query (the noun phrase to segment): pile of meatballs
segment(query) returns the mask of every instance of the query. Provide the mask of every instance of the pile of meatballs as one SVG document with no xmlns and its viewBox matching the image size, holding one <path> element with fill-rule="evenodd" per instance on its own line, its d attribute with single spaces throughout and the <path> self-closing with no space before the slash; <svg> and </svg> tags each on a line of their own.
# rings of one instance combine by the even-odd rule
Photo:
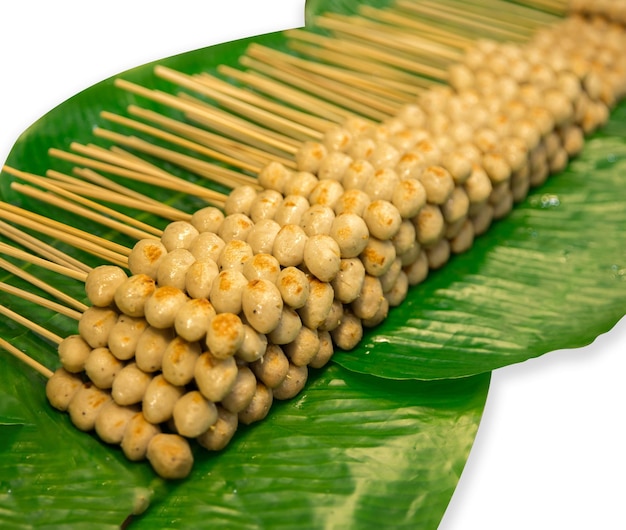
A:
<svg viewBox="0 0 626 530">
<path fill-rule="evenodd" d="M 378 325 L 432 270 L 442 267 L 453 255 L 467 251 L 494 220 L 502 218 L 550 175 L 563 169 L 583 146 L 585 136 L 601 126 L 626 91 L 626 34 L 620 20 L 610 18 L 617 2 L 605 2 L 607 11 L 592 12 L 577 1 L 571 5 L 579 10 L 521 45 L 480 40 L 466 53 L 464 61 L 449 68 L 449 84 L 428 90 L 394 118 L 375 125 L 356 116 L 326 134 L 322 142 L 305 142 L 296 156 L 296 171 L 273 161 L 258 174 L 259 187 L 242 186 L 232 191 L 223 210 L 209 206 L 194 213 L 190 221 L 170 222 L 160 238 L 139 240 L 129 255 L 127 268 L 104 264 L 92 270 L 84 284 L 90 305 L 79 322 L 77 334 L 67 337 L 57 349 L 62 367 L 47 382 L 47 397 L 54 408 L 67 412 L 77 429 L 95 432 L 104 442 L 119 445 L 128 460 L 148 460 L 160 477 L 179 480 L 189 474 L 194 463 L 190 439 L 211 452 L 225 448 L 239 427 L 265 419 L 274 401 L 292 398 L 304 388 L 310 370 L 323 367 L 337 350 L 350 350 L 360 342 L 364 329 Z"/>
</svg>

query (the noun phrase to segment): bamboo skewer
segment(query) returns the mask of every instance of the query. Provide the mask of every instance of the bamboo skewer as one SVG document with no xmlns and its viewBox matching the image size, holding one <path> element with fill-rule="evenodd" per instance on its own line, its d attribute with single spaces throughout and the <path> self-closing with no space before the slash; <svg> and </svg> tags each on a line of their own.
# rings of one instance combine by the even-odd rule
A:
<svg viewBox="0 0 626 530">
<path fill-rule="evenodd" d="M 214 159 L 234 166 L 247 171 L 254 171 L 255 167 L 244 163 L 240 160 L 231 156 L 227 156 L 220 152 L 202 145 L 193 142 L 151 126 L 106 111 L 101 113 L 102 118 L 110 121 L 151 135 L 157 138 L 162 139 L 186 149 L 189 149 Z M 235 181 L 239 176 L 235 174 L 232 179 Z M 241 181 L 247 180 L 242 176 Z"/>
<path fill-rule="evenodd" d="M 11 188 L 24 194 L 52 205 L 63 209 L 117 231 L 122 234 L 125 234 L 136 239 L 146 239 L 148 238 L 157 239 L 160 234 L 160 230 L 154 230 L 151 226 L 149 231 L 141 230 L 128 225 L 128 221 L 133 221 L 132 219 L 121 222 L 99 214 L 95 213 L 87 208 L 83 208 L 72 202 L 58 197 L 50 193 L 44 192 L 36 188 L 13 182 Z M 94 208 L 104 208 L 98 205 Z"/>
<path fill-rule="evenodd" d="M 412 11 L 417 12 L 422 12 L 441 20 L 457 23 L 462 19 L 464 24 L 471 29 L 476 27 L 483 31 L 491 32 L 497 37 L 503 37 L 512 40 L 519 38 L 526 38 L 536 31 L 538 24 L 527 19 L 518 11 L 514 17 L 509 10 L 500 10 L 496 7 L 499 3 L 488 2 L 482 5 L 470 2 L 464 9 L 460 10 L 457 2 L 446 1 L 435 3 L 429 0 L 425 0 L 418 5 L 412 3 Z M 494 26 L 494 19 L 498 21 Z"/>
<path fill-rule="evenodd" d="M 94 129 L 95 136 L 107 139 L 156 157 L 179 166 L 232 189 L 239 183 L 248 182 L 244 176 L 234 171 L 170 149 L 160 147 L 134 136 L 127 136 L 98 127 Z M 209 189 L 196 185 L 196 195 L 204 196 L 209 200 L 223 200 L 224 195 Z M 180 185 L 189 187 L 188 183 L 181 179 L 159 179 L 175 185 L 179 181 Z M 249 178 L 250 184 L 257 184 L 254 179 Z M 204 149 L 198 145 L 196 150 L 200 151 Z M 158 178 L 152 182 L 159 182 Z"/>
<path fill-rule="evenodd" d="M 0 221 L 0 226 L 3 235 L 16 242 L 22 246 L 29 249 L 48 260 L 58 264 L 79 273 L 87 273 L 91 268 L 78 260 L 45 243 L 39 239 L 32 236 L 3 221 Z"/>
<path fill-rule="evenodd" d="M 47 170 L 45 176 L 55 181 L 58 186 L 68 189 L 97 190 L 102 190 L 103 193 L 111 193 L 124 196 L 139 201 L 144 201 L 148 203 L 161 205 L 163 204 L 147 196 L 111 180 L 88 168 L 84 168 L 74 167 L 72 170 L 73 176 L 51 169 Z"/>
<path fill-rule="evenodd" d="M 73 238 L 80 239 L 100 245 L 113 251 L 119 253 L 123 253 L 128 250 L 123 246 L 60 222 L 49 218 L 4 202 L 0 202 L 0 206 L 4 207 L 0 211 L 2 216 L 6 218 L 21 218 L 22 222 L 17 224 L 23 224 L 24 226 L 35 227 L 40 226 L 43 233 L 45 228 L 49 228 L 49 232 L 67 234 Z"/>
<path fill-rule="evenodd" d="M 191 120 L 205 124 L 210 128 L 243 141 L 247 139 L 254 145 L 261 146 L 281 152 L 290 153 L 295 151 L 299 142 L 290 137 L 254 123 L 250 121 L 227 112 L 211 107 L 204 101 L 187 93 L 179 93 L 178 98 L 188 104 L 190 107 L 185 116 Z"/>
<path fill-rule="evenodd" d="M 254 126 L 245 120 L 237 119 L 231 115 L 221 112 L 198 100 L 183 96 L 175 96 L 155 90 L 150 90 L 130 82 L 118 79 L 115 84 L 120 88 L 186 113 L 186 115 L 195 120 L 209 123 L 218 130 L 223 129 L 229 131 L 233 130 L 234 137 L 252 138 L 287 152 L 292 151 L 295 144 L 290 138 L 280 137 L 263 128 Z"/>
<path fill-rule="evenodd" d="M 523 0 L 521 3 L 534 8 L 543 10 L 557 16 L 564 16 L 567 12 L 567 1 L 563 0 Z"/>
<path fill-rule="evenodd" d="M 346 118 L 346 110 L 342 108 L 315 96 L 290 87 L 271 78 L 264 76 L 257 72 L 249 71 L 241 71 L 230 66 L 226 65 L 218 65 L 217 71 L 223 75 L 245 84 L 259 92 L 263 93 L 271 97 L 282 100 L 288 104 L 312 114 L 335 124 L 341 123 Z"/>
<path fill-rule="evenodd" d="M 0 203 L 3 207 L 0 211 L 0 217 L 25 227 L 47 235 L 81 249 L 96 256 L 121 266 L 126 266 L 129 250 L 122 246 L 80 230 L 53 221 L 5 203 Z"/>
<path fill-rule="evenodd" d="M 189 220 L 192 215 L 161 203 L 144 202 L 126 195 L 112 192 L 93 186 L 84 186 L 66 181 L 58 181 L 58 186 L 75 194 L 130 208 L 155 215 L 169 221 L 178 220 Z M 157 235 L 157 229 L 152 227 L 153 232 Z M 80 173 L 85 174 L 86 170 L 80 171 Z"/>
<path fill-rule="evenodd" d="M 433 62 L 444 66 L 450 62 L 459 62 L 463 56 L 461 51 L 451 46 L 436 42 L 430 40 L 408 32 L 402 32 L 388 26 L 373 23 L 363 18 L 329 13 L 324 16 L 320 16 L 315 19 L 316 25 L 362 42 L 367 42 L 371 45 L 375 45 L 382 50 L 396 49 L 413 57 L 417 60 Z"/>
<path fill-rule="evenodd" d="M 130 157 L 128 152 L 121 153 L 120 151 L 108 150 L 96 144 L 83 145 L 73 141 L 70 145 L 70 149 L 81 155 L 88 156 L 135 171 L 147 173 L 158 177 L 171 178 L 171 174 L 139 157 Z"/>
<path fill-rule="evenodd" d="M 445 8 L 441 8 L 437 5 L 433 5 L 427 2 L 420 3 L 408 2 L 398 1 L 397 6 L 415 15 L 420 15 L 436 23 L 440 21 L 456 27 L 463 27 L 466 34 L 469 33 L 479 34 L 499 40 L 508 40 L 512 42 L 520 42 L 527 39 L 529 32 L 519 31 L 515 32 L 498 25 L 493 24 L 493 19 L 491 20 L 481 17 L 473 17 L 451 10 L 446 11 Z"/>
<path fill-rule="evenodd" d="M 1 258 L 0 259 L 0 267 L 10 273 L 19 278 L 23 279 L 51 295 L 79 311 L 85 311 L 87 306 L 56 288 L 23 270 L 9 262 Z"/>
<path fill-rule="evenodd" d="M 277 115 L 256 105 L 247 102 L 242 98 L 232 94 L 233 88 L 227 93 L 223 88 L 221 92 L 206 82 L 202 83 L 192 77 L 158 65 L 154 70 L 156 75 L 173 82 L 183 87 L 193 90 L 198 93 L 212 98 L 222 106 L 228 108 L 240 114 L 246 115 L 251 120 L 269 128 L 280 132 L 296 139 L 321 139 L 321 134 L 317 131 L 294 121 Z"/>
<path fill-rule="evenodd" d="M 380 100 L 348 90 L 345 84 L 319 75 L 298 67 L 296 59 L 286 54 L 258 45 L 251 45 L 248 50 L 247 55 L 241 58 L 240 62 L 245 66 L 258 70 L 260 62 L 266 67 L 260 70 L 263 73 L 307 92 L 314 91 L 316 95 L 334 103 L 345 107 L 349 111 L 349 115 L 358 114 L 373 120 L 381 121 L 389 117 L 394 112 L 390 109 L 380 110 L 379 106 Z M 258 61 L 253 63 L 250 59 Z"/>
<path fill-rule="evenodd" d="M 80 319 L 82 312 L 70 309 L 62 305 L 24 290 L 15 287 L 2 282 L 0 282 L 0 291 L 2 291 L 19 297 L 39 305 L 45 308 L 76 320 Z M 40 331 L 44 328 L 33 323 L 37 328 L 37 332 L 47 337 L 52 332 Z M 3 308 L 7 311 L 11 311 L 6 308 Z"/>
<path fill-rule="evenodd" d="M 220 204 L 225 200 L 224 194 L 215 191 L 189 182 L 170 173 L 162 172 L 156 175 L 153 171 L 146 173 L 126 170 L 118 165 L 100 163 L 100 161 L 90 157 L 77 157 L 71 153 L 60 153 L 55 150 L 54 155 L 76 163 L 82 163 L 88 166 L 133 180 L 162 188 L 179 191 L 183 190 L 187 193 L 200 197 L 209 202 Z M 144 149 L 151 153 L 155 152 L 156 147 L 138 138 L 128 137 L 96 127 L 93 132 L 97 136 L 119 142 L 123 145 L 132 145 L 139 149 Z M 75 142 L 71 147 L 75 149 L 79 147 Z M 92 149 L 89 154 L 99 156 Z"/>
<path fill-rule="evenodd" d="M 124 214 L 114 209 L 104 206 L 97 202 L 87 199 L 82 194 L 74 193 L 61 186 L 56 185 L 51 179 L 29 174 L 22 173 L 21 178 L 33 183 L 80 204 L 102 213 L 109 217 L 119 219 L 119 223 L 109 225 L 111 228 L 120 227 L 128 230 L 128 235 L 135 237 L 160 237 L 162 231 L 133 217 Z M 114 195 L 105 191 L 98 190 L 102 192 L 99 197 L 103 200 Z M 89 217 L 99 222 L 107 218 L 102 215 Z M 135 204 L 140 204 L 137 200 Z M 73 209 L 70 205 L 69 210 Z M 62 206 L 62 202 L 58 205 Z"/>
<path fill-rule="evenodd" d="M 231 157 L 249 165 L 250 172 L 257 172 L 272 159 L 287 165 L 293 164 L 293 160 L 275 155 L 271 155 L 266 151 L 229 139 L 206 130 L 189 124 L 131 104 L 127 109 L 130 114 L 157 124 L 162 127 L 205 146 L 212 147 Z"/>
<path fill-rule="evenodd" d="M 0 337 L 0 347 L 13 356 L 39 373 L 47 379 L 53 376 L 53 372 L 27 355 L 7 341 Z"/>
<path fill-rule="evenodd" d="M 401 70 L 420 76 L 425 76 L 432 79 L 442 81 L 446 78 L 444 69 L 417 62 L 408 56 L 395 53 L 391 53 L 378 46 L 346 39 L 336 38 L 326 38 L 301 30 L 290 30 L 287 35 L 294 38 L 300 36 L 309 40 L 315 40 L 318 44 L 326 46 L 338 51 L 343 50 L 343 52 L 360 57 L 364 57 L 379 63 L 396 67 Z"/>
<path fill-rule="evenodd" d="M 379 81 L 381 71 L 388 69 L 384 64 L 373 65 L 370 61 L 356 57 L 348 57 L 340 52 L 306 44 L 303 38 L 289 42 L 289 49 L 311 58 L 345 68 L 328 73 L 336 79 L 350 84 L 354 87 L 389 99 L 389 103 L 399 104 L 413 101 L 425 88 L 432 86 L 433 82 L 424 78 L 407 76 L 405 80 L 399 79 L 403 76 L 395 74 L 393 79 L 389 78 Z"/>
<path fill-rule="evenodd" d="M 35 256 L 5 243 L 0 243 L 0 253 L 25 261 L 46 269 L 77 280 L 83 282 L 85 281 L 88 273 L 86 272 L 79 272 L 54 262 Z M 8 261 L 4 263 L 8 265 Z"/>
<path fill-rule="evenodd" d="M 321 138 L 321 133 L 333 125 L 332 123 L 312 115 L 269 100 L 242 88 L 233 85 L 205 72 L 193 76 L 198 82 L 240 99 L 265 110 L 288 119 L 293 124 L 301 124 L 306 127 L 303 131 L 307 136 Z"/>
<path fill-rule="evenodd" d="M 74 168 L 73 172 L 81 179 L 52 170 L 46 171 L 46 176 L 55 180 L 60 187 L 64 187 L 77 193 L 94 198 L 105 195 L 108 202 L 124 205 L 151 212 L 155 212 L 166 219 L 183 217 L 187 215 L 170 206 L 122 185 L 112 181 L 88 168 Z"/>
<path fill-rule="evenodd" d="M 503 0 L 465 0 L 460 4 L 458 0 L 444 0 L 435 4 L 431 0 L 429 5 L 446 5 L 448 10 L 452 10 L 457 13 L 473 13 L 490 16 L 491 20 L 497 24 L 505 23 L 535 29 L 558 22 L 566 13 L 567 0 L 521 0 L 513 3 Z M 560 6 L 560 13 L 551 12 L 556 5 Z M 395 3 L 400 6 L 401 1 Z M 544 8 L 540 6 L 543 2 Z M 553 7 L 548 7 L 550 3 Z"/>
<path fill-rule="evenodd" d="M 358 8 L 358 13 L 368 20 L 372 19 L 378 22 L 385 23 L 395 28 L 399 28 L 403 31 L 413 32 L 428 38 L 429 40 L 455 48 L 459 50 L 463 50 L 473 44 L 474 40 L 468 37 L 459 35 L 446 28 L 427 23 L 414 17 L 407 17 L 407 15 L 396 9 L 379 9 L 372 6 L 363 5 Z"/>
<path fill-rule="evenodd" d="M 254 57 L 250 54 L 240 57 L 240 63 L 251 70 L 269 77 L 275 81 L 278 81 L 309 96 L 313 94 L 327 103 L 331 103 L 338 108 L 343 107 L 343 120 L 357 113 L 372 121 L 379 121 L 385 119 L 387 115 L 378 111 L 373 110 L 367 106 L 335 92 L 326 82 L 324 86 L 316 86 L 316 76 L 297 69 L 293 65 L 281 64 L 278 69 L 268 57 Z"/>
<path fill-rule="evenodd" d="M 56 334 L 15 312 L 7 307 L 0 305 L 0 314 L 20 324 L 26 328 L 31 330 L 52 342 L 60 344 L 63 339 Z"/>
<path fill-rule="evenodd" d="M 159 178 L 149 174 L 132 171 L 85 157 L 78 156 L 72 153 L 68 153 L 58 149 L 53 148 L 49 150 L 50 155 L 73 163 L 85 166 L 91 169 L 95 169 L 140 182 L 178 191 L 181 191 L 198 196 L 210 202 L 220 204 L 224 202 L 225 198 L 223 194 L 202 187 L 174 177 L 170 179 Z"/>
<path fill-rule="evenodd" d="M 0 257 L 0 267 L 17 277 L 21 278 L 39 288 L 47 292 L 56 298 L 62 301 L 68 305 L 80 311 L 86 310 L 87 306 L 81 302 L 78 301 L 43 281 L 5 260 Z M 0 253 L 8 254 L 5 250 L 5 246 L 0 246 Z M 75 277 L 70 274 L 70 271 L 66 269 L 63 273 L 69 277 Z M 77 277 L 80 281 L 84 282 L 86 278 L 86 275 L 81 278 Z M 33 256 L 29 256 L 29 260 L 33 258 Z"/>
<path fill-rule="evenodd" d="M 433 83 L 422 74 L 400 68 L 390 63 L 371 57 L 366 49 L 360 48 L 361 53 L 354 53 L 350 55 L 345 55 L 344 46 L 351 47 L 351 43 L 329 36 L 323 36 L 303 30 L 291 30 L 285 33 L 292 40 L 288 43 L 291 49 L 296 48 L 296 42 L 304 42 L 316 46 L 319 50 L 318 55 L 327 59 L 333 57 L 335 63 L 347 71 L 369 73 L 375 79 L 382 79 L 381 84 L 403 83 L 407 86 L 415 85 L 422 88 Z M 293 58 L 289 60 L 290 54 L 274 56 L 305 70 L 314 72 L 322 76 L 335 76 L 336 69 L 332 69 L 307 58 Z M 354 42 L 352 47 L 358 48 L 358 43 Z M 325 50 L 326 54 L 322 54 L 321 50 Z M 327 52 L 332 52 L 336 55 L 331 55 Z M 438 71 L 437 76 L 443 75 Z"/>
</svg>

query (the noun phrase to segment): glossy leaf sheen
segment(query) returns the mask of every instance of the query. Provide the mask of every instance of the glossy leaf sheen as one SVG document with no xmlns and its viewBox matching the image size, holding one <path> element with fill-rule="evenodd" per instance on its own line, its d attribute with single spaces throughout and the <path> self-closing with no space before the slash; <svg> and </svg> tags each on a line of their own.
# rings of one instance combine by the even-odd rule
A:
<svg viewBox="0 0 626 530">
<path fill-rule="evenodd" d="M 335 366 L 323 371 L 308 387 L 305 394 L 292 401 L 278 404 L 269 418 L 239 433 L 232 449 L 216 456 L 203 455 L 191 480 L 183 482 L 176 490 L 176 495 L 164 498 L 162 507 L 172 517 L 184 517 L 226 528 L 293 528 L 297 520 L 315 528 L 378 528 L 390 521 L 398 528 L 436 528 L 462 470 L 477 429 L 490 377 L 481 376 L 455 382 L 427 383 L 412 381 L 398 383 L 355 374 Z M 154 519 L 150 515 L 138 521 L 137 528 L 152 528 Z"/>
<path fill-rule="evenodd" d="M 67 416 L 50 409 L 43 394 L 43 380 L 10 360 L 0 375 L 1 387 L 21 399 L 23 418 L 14 424 L 0 426 L 0 526 L 10 528 L 51 527 L 58 528 L 116 528 L 130 513 L 136 500 L 146 496 L 153 503 L 144 515 L 132 521 L 131 528 L 215 528 L 293 528 L 294 521 L 310 521 L 315 528 L 377 528 L 391 520 L 396 528 L 431 529 L 437 526 L 458 481 L 477 430 L 489 384 L 489 374 L 456 381 L 426 382 L 415 381 L 397 382 L 356 374 L 334 365 L 313 376 L 304 394 L 291 401 L 276 404 L 266 420 L 250 427 L 242 427 L 226 450 L 216 455 L 197 448 L 193 473 L 181 483 L 166 483 L 154 477 L 147 463 L 130 464 L 116 447 L 107 447 L 89 434 L 78 432 L 70 423 Z M 20 337 L 20 344 L 28 345 L 33 341 Z"/>
</svg>

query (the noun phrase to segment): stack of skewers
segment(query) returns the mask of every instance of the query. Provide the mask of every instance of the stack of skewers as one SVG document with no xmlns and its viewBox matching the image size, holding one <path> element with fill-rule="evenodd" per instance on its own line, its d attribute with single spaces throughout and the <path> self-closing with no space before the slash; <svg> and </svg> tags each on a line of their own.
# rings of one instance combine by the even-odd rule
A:
<svg viewBox="0 0 626 530">
<path fill-rule="evenodd" d="M 123 150 L 72 145 L 82 158 L 55 149 L 50 154 L 88 167 L 163 185 L 205 198 L 210 205 L 190 214 L 152 203 L 152 210 L 169 222 L 162 231 L 142 227 L 123 229 L 136 241 L 132 249 L 118 246 L 103 256 L 94 249 L 107 244 L 94 239 L 93 252 L 111 264 L 64 273 L 85 282 L 90 307 L 79 307 L 77 334 L 58 341 L 61 367 L 49 380 L 48 391 L 52 406 L 67 411 L 78 428 L 96 431 L 106 442 L 119 443 L 130 460 L 148 457 L 158 473 L 167 478 L 182 478 L 190 472 L 192 455 L 184 439 L 194 438 L 209 449 L 223 449 L 239 424 L 263 420 L 274 400 L 297 396 L 306 382 L 308 369 L 324 367 L 336 350 L 351 350 L 361 339 L 364 327 L 377 326 L 431 271 L 443 267 L 452 254 L 466 252 L 493 221 L 504 217 L 550 174 L 560 171 L 583 147 L 584 137 L 601 126 L 626 89 L 626 67 L 620 54 L 625 39 L 622 26 L 594 16 L 593 21 L 573 16 L 561 21 L 539 17 L 516 43 L 485 39 L 477 42 L 439 45 L 438 65 L 420 65 L 419 84 L 389 70 L 389 87 L 366 87 L 361 75 L 347 74 L 344 67 L 327 66 L 318 73 L 315 59 L 293 65 L 290 57 L 252 46 L 242 63 L 306 79 L 317 88 L 327 84 L 342 104 L 325 105 L 302 92 L 290 117 L 277 117 L 269 100 L 243 88 L 231 89 L 215 77 L 195 78 L 161 67 L 154 73 L 242 113 L 249 121 L 218 111 L 190 96 L 177 98 L 119 80 L 119 87 L 182 110 L 193 124 L 177 122 L 134 106 L 130 112 L 160 125 L 165 134 L 127 118 L 104 113 L 103 118 L 207 153 L 218 134 L 226 140 L 209 153 L 219 163 L 202 161 L 100 128 L 95 134 L 231 187 L 227 194 L 202 190 Z M 73 200 L 96 191 L 53 172 L 50 180 L 5 167 L 14 177 Z M 341 38 L 297 31 L 289 37 L 303 56 L 346 45 Z M 150 200 L 117 188 L 105 200 L 149 210 Z M 224 74 L 246 80 L 258 88 L 262 79 L 251 66 L 247 73 L 224 69 Z M 329 16 L 319 27 L 358 27 L 360 20 Z M 406 48 L 405 28 L 395 28 L 382 37 Z M 31 215 L 8 206 L 3 214 L 14 225 Z M 340 96 L 339 87 L 352 94 L 358 81 L 363 88 L 352 106 Z M 71 245 L 76 238 L 57 226 L 47 232 Z M 290 95 L 292 89 L 277 80 L 266 89 Z M 18 191 L 44 198 L 29 186 L 14 185 Z M 368 36 L 383 30 L 369 20 Z M 585 54 L 579 53 L 581 36 L 586 37 Z M 198 124 L 215 126 L 215 131 L 200 131 Z M 77 172 L 82 178 L 93 177 L 89 169 Z M 29 229 L 44 220 L 33 216 Z M 105 410 L 121 414 L 111 421 Z M 103 425 L 116 423 L 115 434 Z"/>
</svg>

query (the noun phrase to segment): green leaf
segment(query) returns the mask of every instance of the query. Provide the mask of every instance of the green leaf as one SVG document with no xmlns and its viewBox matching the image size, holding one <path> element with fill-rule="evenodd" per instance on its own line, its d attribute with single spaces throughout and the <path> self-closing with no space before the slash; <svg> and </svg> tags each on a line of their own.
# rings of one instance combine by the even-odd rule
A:
<svg viewBox="0 0 626 530">
<path fill-rule="evenodd" d="M 0 527 L 13 529 L 30 528 L 91 528 L 116 529 L 143 498 L 153 496 L 156 490 L 154 475 L 146 465 L 131 465 L 118 450 L 112 450 L 92 435 L 80 432 L 71 425 L 68 417 L 51 408 L 45 398 L 43 378 L 4 354 L 0 376 L 0 401 L 20 399 L 20 425 L 0 425 Z M 27 349 L 40 347 L 32 337 L 20 336 L 17 344 Z"/>
<path fill-rule="evenodd" d="M 292 528 L 295 521 L 308 521 L 320 528 L 336 523 L 342 528 L 377 528 L 392 520 L 396 528 L 427 529 L 436 528 L 456 486 L 476 434 L 489 384 L 489 374 L 456 381 L 430 382 L 408 381 L 399 383 L 353 373 L 334 366 L 313 375 L 306 391 L 292 401 L 276 403 L 265 421 L 240 429 L 225 451 L 214 455 L 196 447 L 196 462 L 191 475 L 181 483 L 166 483 L 155 477 L 146 463 L 128 463 L 117 447 L 108 447 L 91 435 L 75 430 L 67 416 L 52 409 L 45 400 L 42 378 L 8 359 L 0 375 L 1 395 L 18 395 L 23 406 L 24 426 L 0 426 L 0 526 L 14 528 L 115 528 L 130 515 L 135 504 L 146 498 L 152 502 L 147 512 L 131 523 L 131 528 L 193 527 L 198 528 Z M 30 346 L 32 339 L 20 338 L 20 343 Z"/>
<path fill-rule="evenodd" d="M 130 522 L 130 528 L 194 527 L 293 527 L 294 521 L 311 521 L 321 528 L 338 521 L 344 527 L 367 528 L 397 522 L 398 527 L 432 529 L 438 524 L 457 483 L 478 427 L 489 385 L 489 374 L 463 380 L 428 383 L 412 381 L 396 383 L 370 376 L 358 375 L 334 365 L 314 375 L 297 400 L 276 404 L 264 422 L 240 430 L 227 449 L 213 456 L 196 447 L 196 464 L 190 477 L 181 483 L 166 483 L 156 477 L 147 463 L 129 463 L 118 448 L 104 445 L 93 435 L 76 431 L 66 415 L 51 409 L 44 396 L 44 379 L 12 358 L 3 357 L 0 379 L 0 527 L 6 528 L 118 528 L 144 499 L 151 503 L 146 513 Z M 79 94 L 51 111 L 24 133 L 9 154 L 8 165 L 41 175 L 51 167 L 68 173 L 71 167 L 47 156 L 49 147 L 67 149 L 70 141 L 93 142 L 92 128 L 102 109 L 121 113 L 137 99 L 115 88 L 109 79 Z M 276 34 L 191 52 L 165 60 L 166 65 L 189 72 L 211 69 L 218 63 L 234 64 L 251 40 L 281 46 L 282 35 Z M 46 366 L 59 366 L 54 344 L 33 335 L 11 321 L 1 319 L 0 335 Z M 76 322 L 16 298 L 4 297 L 3 303 L 61 336 L 76 332 Z M 29 266 L 28 270 L 78 299 L 85 300 L 81 283 Z M 39 211 L 40 203 L 15 193 L 9 186 L 13 179 L 4 174 L 0 182 L 1 199 Z M 154 80 L 149 64 L 124 74 L 125 79 L 169 90 L 168 84 Z M 150 189 L 157 197 L 192 211 L 201 203 L 182 196 Z M 32 290 L 24 282 L 0 272 L 1 280 Z M 75 221 L 70 214 L 52 209 L 55 219 Z M 64 247 L 93 266 L 99 260 Z M 102 234 L 101 227 L 81 220 L 81 227 Z M 103 235 L 127 245 L 131 241 L 113 233 Z"/>
<path fill-rule="evenodd" d="M 336 362 L 351 370 L 394 379 L 415 378 L 424 380 L 470 376 L 536 357 L 552 350 L 586 345 L 617 322 L 624 313 L 622 305 L 626 290 L 623 271 L 626 266 L 626 208 L 626 193 L 621 176 L 626 168 L 626 138 L 624 122 L 626 102 L 616 109 L 606 129 L 590 139 L 584 151 L 564 172 L 537 189 L 504 220 L 496 223 L 466 254 L 454 257 L 444 269 L 431 274 L 425 283 L 412 289 L 402 306 L 391 311 L 390 317 L 381 325 L 367 332 L 357 349 L 336 356 Z M 102 110 L 123 113 L 129 103 L 158 108 L 152 103 L 115 88 L 111 78 L 79 94 L 38 121 L 15 146 L 8 159 L 9 165 L 41 174 L 51 167 L 68 171 L 70 166 L 45 156 L 50 146 L 67 150 L 70 141 L 91 142 L 93 123 L 111 126 L 97 115 Z M 252 40 L 278 49 L 286 47 L 283 34 L 277 33 L 203 49 L 165 59 L 158 63 L 189 73 L 214 70 L 217 64 L 234 64 Z M 151 64 L 121 74 L 124 79 L 168 91 L 175 90 L 170 84 L 153 76 Z M 354 0 L 310 0 L 307 4 L 308 22 L 314 21 L 314 14 L 331 9 L 347 13 L 354 12 Z M 190 212 L 202 204 L 190 197 L 142 187 L 154 195 Z M 0 180 L 0 191 L 13 202 L 36 208 L 37 202 L 20 196 L 8 188 L 11 178 Z M 130 246 L 133 241 L 112 233 L 106 235 Z M 81 221 L 88 230 L 102 231 L 97 225 Z M 369 0 L 372 5 L 384 6 L 390 2 L 383 0 Z M 91 256 L 82 256 L 87 263 L 97 264 Z M 198 179 L 168 166 L 187 178 Z M 58 212 L 58 219 L 68 218 L 66 213 Z"/>
<path fill-rule="evenodd" d="M 238 433 L 233 449 L 218 455 L 201 455 L 191 480 L 185 481 L 153 511 L 137 521 L 137 528 L 151 528 L 165 520 L 154 516 L 164 510 L 171 521 L 180 520 L 206 521 L 206 527 L 235 528 L 293 528 L 299 521 L 315 528 L 379 528 L 392 521 L 395 528 L 428 529 L 438 525 L 463 468 L 477 429 L 489 380 L 489 376 L 434 383 L 411 381 L 399 383 L 355 374 L 334 366 L 317 375 L 302 396 L 287 402 L 278 403 L 269 418 Z"/>
<path fill-rule="evenodd" d="M 467 253 L 411 291 L 408 299 L 383 325 L 369 332 L 356 351 L 336 354 L 336 363 L 312 378 L 303 393 L 293 402 L 277 404 L 265 422 L 242 430 L 222 454 L 211 456 L 197 451 L 197 465 L 187 481 L 169 485 L 154 477 L 147 464 L 129 464 L 117 448 L 106 446 L 90 435 L 75 431 L 66 416 L 50 409 L 44 397 L 42 378 L 9 358 L 0 372 L 0 400 L 7 403 L 0 427 L 0 520 L 1 527 L 115 528 L 130 514 L 137 499 L 148 493 L 153 503 L 144 516 L 133 521 L 131 527 L 208 527 L 218 523 L 232 527 L 291 527 L 302 519 L 323 527 L 338 519 L 348 527 L 393 526 L 412 528 L 435 528 L 457 482 L 476 431 L 488 388 L 489 370 L 555 349 L 585 344 L 610 327 L 625 312 L 620 307 L 624 286 L 623 194 L 618 174 L 624 166 L 624 107 L 619 108 L 604 136 L 597 136 L 570 169 L 536 192 L 509 218 L 499 223 Z M 91 142 L 93 123 L 103 124 L 101 109 L 122 113 L 128 104 L 142 101 L 113 87 L 111 79 L 80 93 L 42 118 L 19 139 L 6 163 L 42 175 L 49 167 L 68 172 L 70 167 L 47 156 L 48 147 L 68 148 L 70 141 Z M 285 42 L 279 33 L 187 53 L 158 62 L 189 73 L 212 69 L 219 63 L 233 64 L 251 40 L 280 48 Z M 51 368 L 58 364 L 53 346 L 2 319 L 0 334 Z M 75 322 L 12 299 L 9 304 L 61 335 L 73 332 Z M 128 80 L 164 89 L 172 88 L 152 76 L 150 64 L 122 74 Z M 346 12 L 354 10 L 354 0 L 307 2 L 309 16 L 330 7 Z M 2 199 L 36 209 L 39 204 L 10 190 L 11 178 L 2 177 L 0 188 Z M 37 274 L 79 298 L 83 297 L 79 283 L 37 270 Z M 157 197 L 192 211 L 200 201 L 151 189 Z M 131 241 L 108 232 L 107 236 L 129 245 Z M 81 226 L 99 233 L 101 228 L 81 221 Z M 412 380 L 447 378 L 459 379 L 429 382 Z M 91 265 L 98 260 L 80 254 Z M 71 217 L 57 211 L 60 220 Z M 384 0 L 367 2 L 386 6 Z"/>
</svg>

